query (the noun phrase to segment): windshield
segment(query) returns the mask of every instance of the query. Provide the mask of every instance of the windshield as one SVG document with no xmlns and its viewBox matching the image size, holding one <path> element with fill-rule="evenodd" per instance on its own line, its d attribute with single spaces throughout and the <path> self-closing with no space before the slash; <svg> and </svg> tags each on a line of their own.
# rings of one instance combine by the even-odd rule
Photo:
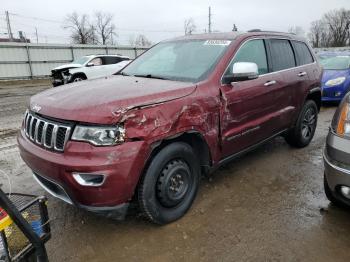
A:
<svg viewBox="0 0 350 262">
<path fill-rule="evenodd" d="M 180 81 L 198 82 L 207 76 L 208 73 L 212 70 L 231 42 L 226 40 L 191 40 L 189 41 L 184 41 L 164 42 L 157 45 L 138 58 L 120 73 L 122 74 L 143 77 L 147 77 L 165 79 Z"/>
<path fill-rule="evenodd" d="M 88 56 L 83 56 L 77 59 L 72 62 L 74 64 L 78 64 L 83 65 L 91 58 Z"/>
<path fill-rule="evenodd" d="M 320 61 L 321 64 L 325 70 L 344 70 L 349 69 L 350 63 L 350 57 L 348 56 L 338 56 L 334 57 L 326 58 Z"/>
</svg>

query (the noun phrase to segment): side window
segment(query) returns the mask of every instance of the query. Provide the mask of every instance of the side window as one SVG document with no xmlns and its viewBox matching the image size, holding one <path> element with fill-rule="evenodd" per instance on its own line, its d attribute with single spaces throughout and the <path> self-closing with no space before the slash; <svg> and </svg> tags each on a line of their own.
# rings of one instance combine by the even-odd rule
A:
<svg viewBox="0 0 350 262">
<path fill-rule="evenodd" d="M 270 43 L 271 43 L 270 48 L 272 60 L 272 67 L 273 71 L 278 71 L 291 68 L 296 66 L 295 61 L 294 53 L 291 45 L 289 41 L 290 40 L 272 39 L 271 38 Z"/>
<path fill-rule="evenodd" d="M 308 47 L 305 43 L 296 41 L 293 41 L 293 44 L 296 56 L 297 61 L 297 65 L 299 66 L 312 63 L 314 62 L 314 60 Z"/>
<path fill-rule="evenodd" d="M 94 64 L 94 66 L 98 66 L 102 65 L 102 59 L 99 57 L 93 59 L 88 63 Z"/>
<path fill-rule="evenodd" d="M 122 58 L 118 57 L 111 56 L 108 56 L 104 57 L 104 63 L 105 65 L 109 65 L 118 63 L 122 61 Z"/>
<path fill-rule="evenodd" d="M 225 75 L 230 75 L 230 73 L 234 63 L 241 62 L 250 62 L 255 63 L 258 65 L 259 75 L 265 74 L 268 73 L 268 68 L 266 51 L 264 41 L 262 40 L 251 40 L 244 44 L 238 51 L 235 55 L 234 58 L 229 66 L 228 70 L 226 71 Z"/>
</svg>

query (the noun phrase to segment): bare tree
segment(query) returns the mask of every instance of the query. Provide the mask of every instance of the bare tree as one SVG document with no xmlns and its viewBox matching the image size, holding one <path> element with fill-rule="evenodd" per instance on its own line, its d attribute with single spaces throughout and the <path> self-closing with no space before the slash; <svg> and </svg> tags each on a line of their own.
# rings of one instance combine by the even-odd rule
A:
<svg viewBox="0 0 350 262">
<path fill-rule="evenodd" d="M 308 37 L 312 44 L 314 48 L 322 47 L 326 47 L 330 46 L 330 40 L 329 31 L 327 27 L 327 26 L 323 20 L 317 20 L 311 23 L 310 33 L 309 31 L 308 36 Z"/>
<path fill-rule="evenodd" d="M 345 10 L 343 7 L 342 9 L 336 10 L 331 11 L 325 14 L 323 18 L 329 29 L 329 32 L 332 39 L 331 44 L 331 46 L 336 47 L 346 46 L 348 38 L 349 37 L 350 15 L 350 10 Z"/>
<path fill-rule="evenodd" d="M 148 47 L 152 45 L 152 42 L 148 39 L 147 38 L 145 35 L 141 34 L 140 34 L 135 38 L 134 43 L 133 45 L 136 46 L 144 47 Z M 131 41 L 131 38 L 128 40 Z"/>
<path fill-rule="evenodd" d="M 104 45 L 109 43 L 114 45 L 113 41 L 113 37 L 116 36 L 115 29 L 115 25 L 113 22 L 113 15 L 109 13 L 106 13 L 98 12 L 95 14 L 96 22 L 95 20 L 96 26 L 96 33 L 98 34 L 99 38 L 99 43 L 103 44 Z"/>
<path fill-rule="evenodd" d="M 312 22 L 310 30 L 308 36 L 314 47 L 340 47 L 345 46 L 349 44 L 350 38 L 350 10 L 340 9 L 338 10 L 334 10 L 327 13 L 319 20 Z"/>
<path fill-rule="evenodd" d="M 196 26 L 194 21 L 193 18 L 190 18 L 185 20 L 184 25 L 185 35 L 189 35 L 194 34 L 192 33 L 196 30 Z"/>
<path fill-rule="evenodd" d="M 88 15 L 84 14 L 80 15 L 76 12 L 72 12 L 74 13 L 69 14 L 66 16 L 63 28 L 68 29 L 71 31 L 71 36 L 73 43 L 82 44 L 92 44 L 95 38 L 95 32 L 94 27 L 90 24 Z"/>
<path fill-rule="evenodd" d="M 135 46 L 136 44 L 136 38 L 134 34 L 130 34 L 132 35 L 129 35 L 128 42 L 130 46 Z"/>
<path fill-rule="evenodd" d="M 290 33 L 294 34 L 298 36 L 304 37 L 305 36 L 305 32 L 302 27 L 298 26 L 293 26 L 289 28 L 288 31 Z"/>
</svg>

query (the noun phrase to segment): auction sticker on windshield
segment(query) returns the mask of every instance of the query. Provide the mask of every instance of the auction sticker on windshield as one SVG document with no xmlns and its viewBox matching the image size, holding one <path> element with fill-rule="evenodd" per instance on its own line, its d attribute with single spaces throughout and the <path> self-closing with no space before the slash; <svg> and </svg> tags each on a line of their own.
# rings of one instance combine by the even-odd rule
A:
<svg viewBox="0 0 350 262">
<path fill-rule="evenodd" d="M 204 45 L 221 45 L 226 46 L 230 44 L 232 42 L 228 40 L 208 40 L 206 41 L 205 41 Z"/>
</svg>

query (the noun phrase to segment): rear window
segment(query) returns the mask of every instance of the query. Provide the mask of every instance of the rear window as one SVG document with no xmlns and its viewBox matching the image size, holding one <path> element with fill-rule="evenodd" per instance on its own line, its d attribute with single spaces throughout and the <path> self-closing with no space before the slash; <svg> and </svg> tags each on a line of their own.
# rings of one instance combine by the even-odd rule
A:
<svg viewBox="0 0 350 262">
<path fill-rule="evenodd" d="M 270 46 L 272 61 L 272 67 L 273 71 L 278 71 L 295 67 L 295 59 L 294 55 L 293 50 L 289 41 L 290 40 L 271 39 L 270 42 Z"/>
<path fill-rule="evenodd" d="M 296 41 L 293 41 L 293 44 L 295 52 L 297 63 L 298 67 L 299 66 L 312 63 L 314 62 L 314 60 L 309 49 L 305 43 Z"/>
</svg>

